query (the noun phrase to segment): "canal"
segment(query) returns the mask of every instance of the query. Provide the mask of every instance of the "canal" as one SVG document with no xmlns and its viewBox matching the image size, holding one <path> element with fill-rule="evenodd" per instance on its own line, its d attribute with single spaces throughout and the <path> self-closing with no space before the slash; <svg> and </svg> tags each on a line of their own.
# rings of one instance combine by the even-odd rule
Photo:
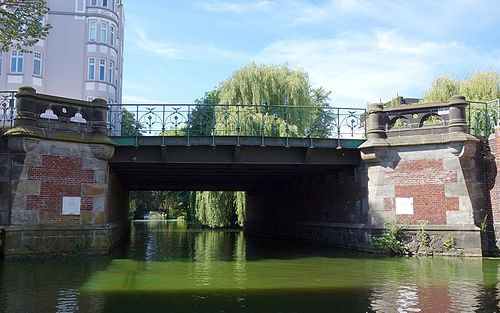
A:
<svg viewBox="0 0 500 313">
<path fill-rule="evenodd" d="M 151 221 L 133 223 L 130 242 L 117 250 L 111 256 L 89 257 L 45 258 L 25 260 L 5 260 L 0 269 L 0 312 L 194 312 L 432 312 L 495 312 L 499 310 L 499 260 L 482 258 L 392 258 L 351 252 L 309 243 L 292 242 L 245 234 L 237 230 L 207 230 L 181 222 Z"/>
</svg>

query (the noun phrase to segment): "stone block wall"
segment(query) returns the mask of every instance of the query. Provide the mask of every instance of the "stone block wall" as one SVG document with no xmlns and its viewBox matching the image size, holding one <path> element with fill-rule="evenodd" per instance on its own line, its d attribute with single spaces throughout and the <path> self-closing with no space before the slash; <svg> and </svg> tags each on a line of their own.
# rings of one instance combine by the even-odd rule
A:
<svg viewBox="0 0 500 313">
<path fill-rule="evenodd" d="M 492 218 L 495 223 L 500 223 L 500 175 L 498 175 L 498 170 L 500 167 L 500 127 L 497 127 L 494 135 L 490 136 L 489 140 L 489 144 L 492 157 L 492 165 L 489 169 L 487 178 L 490 188 Z"/>
<path fill-rule="evenodd" d="M 5 230 L 5 248 L 4 252 L 6 256 L 24 254 L 78 252 L 105 253 L 128 232 L 127 204 L 128 194 L 115 186 L 120 185 L 118 179 L 111 175 L 107 160 L 112 156 L 114 147 L 109 145 L 69 142 L 22 137 L 8 137 L 9 157 L 12 161 L 12 200 L 10 224 Z M 80 212 L 75 214 L 63 214 L 63 202 L 66 197 L 74 197 L 80 204 Z M 115 212 L 108 207 L 115 199 L 120 200 L 113 205 Z"/>
<path fill-rule="evenodd" d="M 108 166 L 107 161 L 100 158 L 101 149 L 112 149 L 106 153 L 112 153 L 113 147 L 98 146 L 87 144 L 18 137 L 9 138 L 9 147 L 14 159 L 13 169 L 12 192 L 13 201 L 11 221 L 11 225 L 66 224 L 105 224 L 105 207 L 101 204 L 106 200 L 107 182 L 107 177 Z M 80 197 L 81 212 L 77 215 L 64 215 L 62 211 L 64 197 Z"/>
<path fill-rule="evenodd" d="M 382 226 L 385 221 L 391 220 L 403 224 L 416 225 L 420 224 L 429 225 L 474 225 L 474 212 L 481 204 L 482 198 L 480 181 L 477 180 L 475 172 L 475 159 L 460 160 L 458 156 L 462 152 L 453 146 L 441 145 L 431 145 L 424 148 L 418 147 L 396 147 L 377 152 L 382 155 L 377 162 L 367 163 L 369 181 L 368 190 L 370 205 L 370 224 Z"/>
<path fill-rule="evenodd" d="M 363 167 L 345 168 L 332 173 L 327 173 L 323 176 L 291 182 L 285 185 L 265 188 L 247 193 L 247 204 L 245 226 L 245 230 L 257 233 L 320 242 L 342 247 L 357 248 L 364 246 L 369 239 L 365 225 L 368 221 L 367 186 L 366 173 Z"/>
<path fill-rule="evenodd" d="M 482 222 L 485 229 L 485 236 L 484 240 L 488 245 L 490 255 L 500 255 L 500 175 L 498 175 L 498 170 L 500 167 L 500 127 L 497 127 L 494 134 L 491 135 L 488 139 L 488 145 L 490 153 L 483 156 L 481 159 L 483 166 L 482 170 L 484 183 L 484 196 L 486 200 L 485 209 L 485 215 Z"/>
<path fill-rule="evenodd" d="M 9 157 L 7 146 L 7 141 L 0 137 L 0 226 L 4 226 L 9 224 L 10 218 L 10 179 L 11 161 Z"/>
</svg>

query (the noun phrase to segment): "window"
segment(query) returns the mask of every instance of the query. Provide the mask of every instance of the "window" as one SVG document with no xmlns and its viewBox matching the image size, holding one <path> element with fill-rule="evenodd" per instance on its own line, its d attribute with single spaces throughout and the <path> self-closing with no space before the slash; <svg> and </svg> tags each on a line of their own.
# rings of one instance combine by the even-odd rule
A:
<svg viewBox="0 0 500 313">
<path fill-rule="evenodd" d="M 95 78 L 95 58 L 89 58 L 88 63 L 88 79 L 90 80 L 94 80 Z"/>
<path fill-rule="evenodd" d="M 97 0 L 91 0 L 91 5 L 93 6 L 97 6 Z"/>
<path fill-rule="evenodd" d="M 107 34 L 108 24 L 104 22 L 102 23 L 101 24 L 101 38 L 100 38 L 102 43 L 106 43 L 107 41 Z"/>
<path fill-rule="evenodd" d="M 11 61 L 10 72 L 13 73 L 23 73 L 24 54 L 20 51 L 14 50 L 11 53 Z"/>
<path fill-rule="evenodd" d="M 76 10 L 74 11 L 78 12 L 82 12 L 86 11 L 84 9 L 84 0 L 76 0 Z"/>
<path fill-rule="evenodd" d="M 100 59 L 99 72 L 99 80 L 101 81 L 105 81 L 105 75 L 106 63 L 106 59 Z"/>
<path fill-rule="evenodd" d="M 115 28 L 114 26 L 110 26 L 110 40 L 109 44 L 114 47 L 115 35 Z"/>
<path fill-rule="evenodd" d="M 92 42 L 96 42 L 97 32 L 97 21 L 93 20 L 89 21 L 89 41 Z"/>
<path fill-rule="evenodd" d="M 109 83 L 113 83 L 114 64 L 113 60 L 112 62 L 111 60 L 109 63 L 108 77 L 108 81 Z"/>
<path fill-rule="evenodd" d="M 33 57 L 34 55 L 33 71 L 33 75 L 40 76 L 41 76 L 42 70 L 42 54 L 38 52 L 34 52 Z"/>
<path fill-rule="evenodd" d="M 107 8 L 108 6 L 108 0 L 102 0 L 102 6 Z"/>
</svg>

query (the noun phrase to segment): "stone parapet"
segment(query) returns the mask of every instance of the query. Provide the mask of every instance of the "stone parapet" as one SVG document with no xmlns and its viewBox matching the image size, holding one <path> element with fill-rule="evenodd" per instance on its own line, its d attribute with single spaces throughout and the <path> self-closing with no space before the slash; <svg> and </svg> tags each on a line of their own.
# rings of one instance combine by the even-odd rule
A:
<svg viewBox="0 0 500 313">
<path fill-rule="evenodd" d="M 114 142 L 108 137 L 107 124 L 107 115 L 108 107 L 106 101 L 102 99 L 96 99 L 92 102 L 83 101 L 72 99 L 40 94 L 36 93 L 36 90 L 30 87 L 21 87 L 16 94 L 17 102 L 16 114 L 13 127 L 7 130 L 4 135 L 5 137 L 18 136 L 69 142 L 76 142 L 100 144 L 104 144 L 114 146 Z"/>
</svg>

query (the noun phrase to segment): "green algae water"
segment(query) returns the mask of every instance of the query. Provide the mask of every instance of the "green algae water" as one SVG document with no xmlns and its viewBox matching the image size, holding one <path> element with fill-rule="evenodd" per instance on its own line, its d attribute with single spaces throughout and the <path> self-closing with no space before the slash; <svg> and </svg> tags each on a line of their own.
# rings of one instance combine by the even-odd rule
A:
<svg viewBox="0 0 500 313">
<path fill-rule="evenodd" d="M 248 312 L 499 312 L 500 286 L 500 259 L 430 258 L 391 258 L 351 252 L 314 244 L 294 242 L 249 235 L 237 230 L 206 230 L 182 222 L 149 221 L 133 223 L 130 242 L 109 257 L 71 257 L 63 259 L 42 259 L 18 261 L 8 260 L 3 263 L 0 272 L 0 312 Z"/>
</svg>

